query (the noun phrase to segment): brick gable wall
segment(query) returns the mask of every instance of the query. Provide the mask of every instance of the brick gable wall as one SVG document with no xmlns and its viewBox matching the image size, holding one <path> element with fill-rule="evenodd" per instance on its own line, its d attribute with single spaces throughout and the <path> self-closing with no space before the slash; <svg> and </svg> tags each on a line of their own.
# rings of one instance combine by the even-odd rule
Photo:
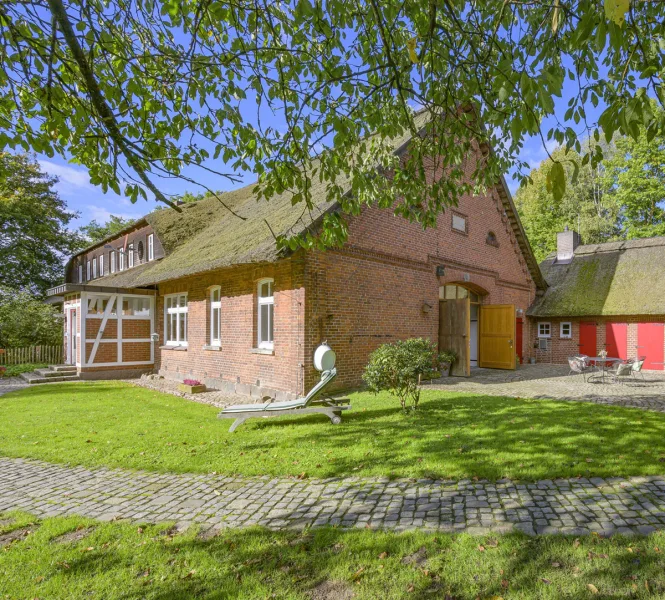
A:
<svg viewBox="0 0 665 600">
<path fill-rule="evenodd" d="M 338 376 L 335 385 L 339 388 L 361 385 L 361 376 L 369 354 L 381 344 L 410 337 L 426 337 L 436 342 L 438 338 L 439 287 L 447 283 L 461 283 L 487 292 L 483 299 L 486 304 L 512 304 L 525 312 L 535 296 L 535 287 L 496 190 L 491 190 L 485 195 L 463 197 L 454 211 L 467 217 L 467 232 L 461 233 L 452 230 L 452 209 L 440 215 L 436 228 L 427 229 L 396 216 L 389 210 L 366 208 L 350 222 L 348 242 L 343 249 L 307 253 L 305 286 L 307 291 L 305 356 L 311 356 L 319 342 L 327 340 L 338 354 Z M 523 352 L 525 357 L 530 356 L 530 322 L 524 321 Z M 310 387 L 319 377 L 308 361 L 306 382 Z M 437 266 L 445 266 L 445 276 L 436 276 Z M 495 233 L 489 244 L 487 235 L 490 231 Z M 466 170 L 470 177 L 470 163 Z M 430 177 L 439 176 L 432 171 Z"/>
</svg>

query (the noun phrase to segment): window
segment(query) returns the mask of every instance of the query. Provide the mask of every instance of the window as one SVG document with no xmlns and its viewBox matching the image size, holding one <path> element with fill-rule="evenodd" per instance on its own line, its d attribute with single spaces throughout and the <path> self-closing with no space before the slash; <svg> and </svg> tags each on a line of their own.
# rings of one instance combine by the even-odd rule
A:
<svg viewBox="0 0 665 600">
<path fill-rule="evenodd" d="M 154 260 L 154 234 L 149 234 L 147 238 L 148 254 L 148 261 L 150 261 Z"/>
<path fill-rule="evenodd" d="M 221 290 L 220 286 L 216 286 L 210 289 L 210 345 L 215 346 L 221 345 Z"/>
<path fill-rule="evenodd" d="M 86 280 L 89 281 L 90 281 L 91 277 L 91 264 L 90 260 L 87 260 L 86 263 Z"/>
<path fill-rule="evenodd" d="M 93 279 L 96 279 L 97 277 L 97 257 L 93 257 L 92 266 L 92 271 Z"/>
<path fill-rule="evenodd" d="M 93 296 L 88 299 L 88 316 L 102 316 L 105 312 L 109 302 L 109 298 L 104 296 Z M 117 314 L 115 301 L 109 313 L 109 314 L 113 316 Z"/>
<path fill-rule="evenodd" d="M 111 251 L 110 254 L 110 271 L 112 274 L 115 273 L 116 269 L 116 255 L 115 251 Z"/>
<path fill-rule="evenodd" d="M 79 283 L 83 283 L 83 268 L 82 264 L 79 264 L 78 267 L 78 281 Z"/>
<path fill-rule="evenodd" d="M 471 303 L 480 303 L 480 299 L 479 295 L 461 286 L 452 284 L 448 284 L 440 287 L 439 294 L 439 300 L 449 300 L 462 299 L 468 296 Z"/>
<path fill-rule="evenodd" d="M 174 294 L 165 296 L 165 340 L 167 345 L 178 346 L 187 346 L 187 313 L 188 309 L 187 300 L 187 294 Z"/>
<path fill-rule="evenodd" d="M 548 322 L 542 322 L 538 324 L 538 338 L 551 338 L 551 324 Z"/>
<path fill-rule="evenodd" d="M 486 238 L 486 243 L 489 245 L 497 247 L 499 246 L 498 241 L 496 235 L 493 231 L 489 231 Z"/>
<path fill-rule="evenodd" d="M 265 279 L 258 282 L 258 321 L 257 325 L 258 337 L 258 347 L 272 350 L 274 346 L 273 335 L 274 300 L 273 283 L 273 279 Z"/>
<path fill-rule="evenodd" d="M 467 218 L 463 215 L 453 212 L 452 215 L 452 229 L 459 232 L 467 233 Z"/>
<path fill-rule="evenodd" d="M 568 339 L 572 338 L 572 324 L 569 322 L 563 322 L 561 323 L 560 324 L 560 337 Z"/>
<path fill-rule="evenodd" d="M 133 244 L 129 244 L 128 249 L 128 268 L 130 268 L 134 267 L 134 248 Z"/>
<path fill-rule="evenodd" d="M 150 299 L 147 297 L 124 297 L 122 307 L 122 315 L 125 316 L 146 317 L 150 317 Z"/>
<path fill-rule="evenodd" d="M 99 256 L 99 275 L 100 277 L 104 276 L 104 256 L 103 254 Z"/>
<path fill-rule="evenodd" d="M 139 262 L 143 261 L 144 255 L 144 246 L 143 241 L 139 241 L 138 243 L 137 250 L 137 254 Z"/>
<path fill-rule="evenodd" d="M 119 267 L 119 271 L 123 271 L 125 267 L 125 251 L 121 248 L 118 249 Z"/>
</svg>

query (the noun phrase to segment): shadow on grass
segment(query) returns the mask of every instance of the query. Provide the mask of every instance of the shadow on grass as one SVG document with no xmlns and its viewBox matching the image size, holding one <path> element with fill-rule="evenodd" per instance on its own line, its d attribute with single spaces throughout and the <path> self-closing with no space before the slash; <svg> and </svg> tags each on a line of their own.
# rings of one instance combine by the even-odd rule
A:
<svg viewBox="0 0 665 600">
<path fill-rule="evenodd" d="M 336 477 L 352 474 L 359 464 L 383 463 L 386 473 L 438 478 L 478 477 L 494 480 L 506 477 L 532 479 L 595 475 L 624 476 L 641 473 L 647 464 L 652 474 L 665 472 L 665 454 L 658 450 L 665 431 L 665 416 L 627 408 L 599 406 L 589 403 L 580 403 L 514 399 L 502 397 L 462 396 L 431 392 L 429 398 L 412 414 L 400 414 L 397 408 L 364 410 L 359 406 L 345 414 L 341 425 L 334 427 L 316 417 L 284 417 L 262 422 L 253 422 L 243 439 L 245 450 L 261 450 L 265 441 L 260 435 L 254 441 L 251 434 L 271 429 L 295 436 L 302 447 L 315 446 L 325 439 L 325 448 L 349 449 L 349 455 L 337 452 L 334 463 L 322 466 L 322 477 Z M 352 450 L 361 443 L 367 446 L 366 457 L 360 456 Z"/>
</svg>

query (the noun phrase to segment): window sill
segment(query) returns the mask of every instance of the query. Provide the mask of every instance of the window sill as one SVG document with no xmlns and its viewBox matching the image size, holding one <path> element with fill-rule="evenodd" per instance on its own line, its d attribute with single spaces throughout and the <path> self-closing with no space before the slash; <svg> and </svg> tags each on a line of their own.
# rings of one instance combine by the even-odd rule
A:
<svg viewBox="0 0 665 600">
<path fill-rule="evenodd" d="M 160 346 L 159 345 L 160 350 L 164 350 L 183 351 L 187 351 L 187 346 L 164 345 Z"/>
<path fill-rule="evenodd" d="M 274 349 L 262 348 L 253 348 L 249 351 L 253 354 L 270 355 L 274 355 Z"/>
<path fill-rule="evenodd" d="M 203 345 L 203 350 L 208 351 L 221 351 L 221 345 Z"/>
</svg>

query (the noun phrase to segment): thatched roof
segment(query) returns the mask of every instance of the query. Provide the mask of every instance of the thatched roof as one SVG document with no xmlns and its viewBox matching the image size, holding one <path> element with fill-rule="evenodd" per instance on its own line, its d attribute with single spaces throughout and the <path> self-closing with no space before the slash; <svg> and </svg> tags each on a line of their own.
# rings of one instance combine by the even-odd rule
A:
<svg viewBox="0 0 665 600">
<path fill-rule="evenodd" d="M 300 235 L 319 222 L 326 213 L 340 208 L 328 199 L 328 181 L 312 180 L 312 194 L 313 210 L 307 212 L 303 203 L 292 204 L 292 192 L 286 192 L 267 200 L 257 199 L 253 184 L 219 195 L 224 204 L 211 196 L 197 202 L 182 205 L 182 213 L 169 208 L 158 209 L 131 226 L 136 227 L 147 222 L 153 229 L 164 249 L 166 256 L 162 259 L 95 280 L 89 284 L 120 287 L 141 287 L 233 265 L 272 262 L 284 256 L 285 252 L 278 250 L 275 237 Z M 502 178 L 498 185 L 502 200 L 533 277 L 539 287 L 545 287 L 541 274 L 518 218 L 505 183 Z M 391 140 L 390 144 L 395 153 L 400 154 L 408 145 L 412 135 L 408 132 L 399 138 Z M 430 118 L 429 112 L 421 111 L 415 115 L 415 124 L 419 132 L 423 130 Z M 336 185 L 341 185 L 346 194 L 350 192 L 350 182 L 337 179 Z M 227 209 L 245 218 L 241 220 Z"/>
<path fill-rule="evenodd" d="M 549 256 L 540 266 L 549 287 L 542 297 L 538 297 L 527 313 L 532 316 L 541 317 L 625 316 L 632 315 L 664 315 L 665 309 L 665 237 L 653 238 L 579 246 L 575 251 L 574 257 L 569 264 L 556 264 L 555 255 Z"/>
</svg>

